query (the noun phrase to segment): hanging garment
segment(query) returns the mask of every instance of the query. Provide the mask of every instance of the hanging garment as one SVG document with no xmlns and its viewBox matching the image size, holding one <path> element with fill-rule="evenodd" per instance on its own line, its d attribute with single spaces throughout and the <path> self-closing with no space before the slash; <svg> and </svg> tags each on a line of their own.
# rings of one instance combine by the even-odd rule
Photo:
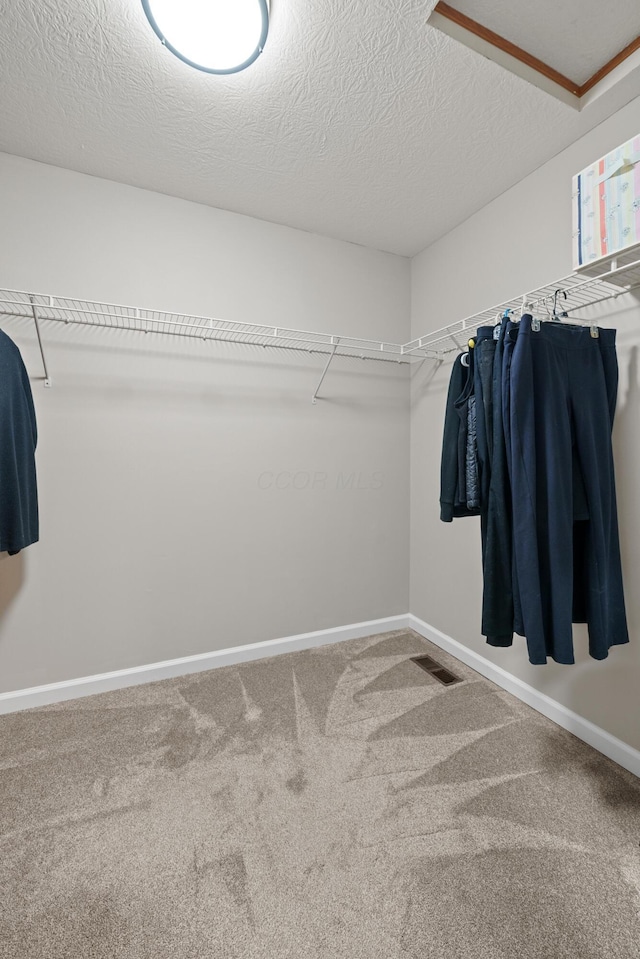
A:
<svg viewBox="0 0 640 959">
<path fill-rule="evenodd" d="M 39 540 L 39 528 L 35 459 L 37 432 L 35 412 L 29 379 L 18 348 L 4 332 L 0 330 L 0 551 L 6 551 L 12 555 Z"/>
<path fill-rule="evenodd" d="M 518 322 L 508 321 L 501 325 L 493 369 L 493 427 L 490 495 L 486 518 L 483 522 L 483 593 L 482 632 L 491 646 L 512 646 L 513 632 L 525 636 L 519 597 L 513 545 L 510 475 L 510 396 L 509 387 L 511 358 L 518 332 Z M 586 601 L 588 582 L 585 566 L 587 529 L 581 521 L 588 520 L 588 509 L 583 478 L 574 442 L 572 450 L 572 473 L 574 520 L 574 595 L 572 619 L 574 623 L 587 622 Z M 612 424 L 615 411 L 618 377 L 615 351 L 605 348 L 607 336 L 599 338 Z"/>
<path fill-rule="evenodd" d="M 477 420 L 474 388 L 475 380 L 475 354 L 470 342 L 470 349 L 466 356 L 467 371 L 468 375 L 462 392 L 455 401 L 455 409 L 460 419 L 458 501 L 466 507 L 466 515 L 476 515 L 480 510 L 480 496 L 477 439 Z"/>
<path fill-rule="evenodd" d="M 451 522 L 453 518 L 459 479 L 458 463 L 459 459 L 459 442 L 460 420 L 455 409 L 455 401 L 462 391 L 466 382 L 468 372 L 462 364 L 462 356 L 458 355 L 454 363 L 449 384 L 446 407 L 441 459 L 440 512 L 440 517 L 443 522 Z"/>
<path fill-rule="evenodd" d="M 511 492 L 508 469 L 505 425 L 503 421 L 503 405 L 504 393 L 507 388 L 511 349 L 517 335 L 517 324 L 505 319 L 500 326 L 498 339 L 494 343 L 494 352 L 490 387 L 491 393 L 491 465 L 487 506 L 483 519 L 483 587 L 482 632 L 490 646 L 504 647 L 512 645 L 514 628 L 514 589 L 512 511 Z M 510 343 L 508 354 L 506 347 Z"/>
<path fill-rule="evenodd" d="M 447 397 L 441 461 L 440 517 L 443 522 L 451 522 L 454 517 L 479 515 L 479 508 L 469 509 L 466 502 L 466 475 L 467 427 L 466 409 L 463 423 L 456 401 L 467 392 L 470 370 L 462 364 L 462 355 L 458 355 L 453 365 Z"/>
<path fill-rule="evenodd" d="M 620 556 L 611 432 L 611 411 L 614 406 L 615 330 L 600 330 L 599 339 L 591 336 L 590 328 L 543 324 L 538 331 L 532 331 L 530 315 L 523 316 L 511 357 L 509 392 L 511 472 L 515 563 L 524 630 L 531 663 L 546 663 L 548 655 L 560 663 L 574 663 L 572 632 L 575 576 L 580 577 L 584 590 L 584 609 L 589 632 L 589 653 L 595 659 L 605 659 L 611 646 L 628 642 Z M 579 530 L 582 569 L 574 568 L 574 471 L 576 462 L 581 472 L 588 513 Z"/>
<path fill-rule="evenodd" d="M 487 510 L 493 448 L 493 403 L 492 384 L 494 357 L 497 343 L 495 336 L 496 326 L 483 326 L 478 328 L 475 339 L 474 356 L 474 393 L 477 409 L 477 457 L 480 482 L 480 498 L 482 509 Z"/>
<path fill-rule="evenodd" d="M 504 436 L 502 419 L 501 369 L 504 337 L 507 326 L 506 320 L 498 326 L 483 326 L 478 329 L 474 353 L 475 367 L 474 389 L 477 402 L 482 407 L 482 414 L 478 415 L 478 456 L 481 480 L 481 526 L 483 585 L 482 631 L 491 646 L 510 646 L 513 641 L 513 604 L 511 594 L 511 552 L 510 495 L 504 450 Z"/>
<path fill-rule="evenodd" d="M 511 362 L 520 324 L 513 322 L 508 322 L 505 332 L 503 347 L 502 364 L 500 373 L 501 381 L 502 414 L 501 418 L 504 441 L 504 451 L 506 458 L 506 481 L 509 485 L 510 507 L 508 522 L 509 537 L 505 545 L 511 564 L 511 593 L 513 605 L 513 631 L 519 635 L 524 637 L 524 629 L 513 540 L 513 496 L 511 490 L 511 474 L 512 470 L 511 449 L 510 402 L 510 388 Z"/>
<path fill-rule="evenodd" d="M 572 474 L 574 531 L 573 606 L 572 623 L 587 623 L 587 611 L 588 579 L 586 561 L 586 551 L 588 527 L 584 523 L 589 517 L 585 486 L 574 440 L 572 446 Z M 514 632 L 524 637 L 524 628 L 517 584 L 517 572 L 512 542 L 507 546 L 503 537 L 497 549 L 497 556 L 510 555 L 512 564 L 511 587 L 507 584 L 506 574 L 501 576 L 499 567 L 489 565 L 485 577 L 485 585 L 494 601 L 493 608 L 497 610 L 504 626 L 510 595 L 513 601 L 514 613 Z M 510 369 L 512 352 L 517 338 L 518 324 L 509 321 L 504 338 L 502 369 L 502 422 L 507 460 L 507 483 L 510 483 L 511 459 L 510 418 Z M 603 365 L 611 426 L 615 415 L 618 384 L 618 367 L 615 349 L 610 349 L 610 342 L 606 335 L 598 338 Z M 496 640 L 487 635 L 487 642 L 492 645 L 511 645 Z M 487 621 L 497 630 L 496 620 Z M 486 636 L 484 614 L 483 606 L 483 632 Z M 511 514 L 508 527 L 512 530 Z"/>
<path fill-rule="evenodd" d="M 481 505 L 478 460 L 477 434 L 478 420 L 475 396 L 472 392 L 467 401 L 467 425 L 465 459 L 465 488 L 466 504 L 469 511 L 480 509 Z"/>
<path fill-rule="evenodd" d="M 573 475 L 574 505 L 574 572 L 573 623 L 586 623 L 588 619 L 588 588 L 589 590 L 587 552 L 589 527 L 587 522 L 589 515 L 584 482 L 577 458 L 576 448 L 574 442 Z M 615 349 L 611 347 L 610 338 L 605 335 L 598 337 L 608 399 L 610 423 L 613 428 L 617 397 L 618 383 L 618 367 Z"/>
</svg>

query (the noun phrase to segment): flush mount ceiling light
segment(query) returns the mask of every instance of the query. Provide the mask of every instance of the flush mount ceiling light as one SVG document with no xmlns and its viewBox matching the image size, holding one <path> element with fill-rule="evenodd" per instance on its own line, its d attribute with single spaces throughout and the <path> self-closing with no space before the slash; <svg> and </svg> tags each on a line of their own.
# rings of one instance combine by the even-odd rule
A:
<svg viewBox="0 0 640 959">
<path fill-rule="evenodd" d="M 267 37 L 269 17 L 268 0 L 142 0 L 144 11 L 153 29 L 163 43 L 172 53 L 191 66 L 202 71 L 215 74 L 228 74 L 241 71 L 253 63 L 262 51 Z"/>
</svg>

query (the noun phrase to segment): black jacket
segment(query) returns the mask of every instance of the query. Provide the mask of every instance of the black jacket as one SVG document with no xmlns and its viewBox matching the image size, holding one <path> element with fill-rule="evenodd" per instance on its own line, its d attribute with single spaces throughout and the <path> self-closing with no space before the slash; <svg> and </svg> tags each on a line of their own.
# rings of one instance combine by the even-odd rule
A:
<svg viewBox="0 0 640 959">
<path fill-rule="evenodd" d="M 469 509 L 466 504 L 466 451 L 467 447 L 466 414 L 467 404 L 464 400 L 464 416 L 460 406 L 461 399 L 468 393 L 468 385 L 469 368 L 462 365 L 462 355 L 458 355 L 454 362 L 449 385 L 444 426 L 441 468 L 440 517 L 443 522 L 451 522 L 453 518 L 480 514 L 480 508 Z"/>
</svg>

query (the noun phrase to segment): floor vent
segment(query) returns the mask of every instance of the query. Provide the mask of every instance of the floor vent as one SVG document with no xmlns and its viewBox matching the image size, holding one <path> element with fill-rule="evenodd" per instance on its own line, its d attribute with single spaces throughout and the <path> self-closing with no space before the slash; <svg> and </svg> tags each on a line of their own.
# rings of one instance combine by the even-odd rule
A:
<svg viewBox="0 0 640 959">
<path fill-rule="evenodd" d="M 429 656 L 413 657 L 411 661 L 415 663 L 442 683 L 447 686 L 462 681 L 461 677 L 457 676 Z"/>
</svg>

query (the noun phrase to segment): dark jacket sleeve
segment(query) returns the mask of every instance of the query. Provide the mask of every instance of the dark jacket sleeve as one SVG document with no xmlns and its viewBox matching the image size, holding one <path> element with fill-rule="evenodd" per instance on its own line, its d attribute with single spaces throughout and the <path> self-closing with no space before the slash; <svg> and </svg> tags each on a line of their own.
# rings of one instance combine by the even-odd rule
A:
<svg viewBox="0 0 640 959">
<path fill-rule="evenodd" d="M 466 503 L 468 510 L 479 508 L 480 504 L 480 488 L 478 466 L 477 437 L 477 424 L 478 418 L 475 398 L 473 394 L 469 399 L 467 407 L 467 420 L 468 424 L 465 457 Z"/>
<path fill-rule="evenodd" d="M 455 406 L 456 401 L 463 391 L 466 381 L 468 371 L 462 364 L 462 355 L 458 355 L 455 360 L 450 379 L 446 406 L 442 448 L 441 467 L 440 514 L 441 521 L 451 522 L 454 514 L 454 505 L 457 500 L 456 494 L 458 483 L 458 442 L 460 426 L 460 417 Z"/>
</svg>

